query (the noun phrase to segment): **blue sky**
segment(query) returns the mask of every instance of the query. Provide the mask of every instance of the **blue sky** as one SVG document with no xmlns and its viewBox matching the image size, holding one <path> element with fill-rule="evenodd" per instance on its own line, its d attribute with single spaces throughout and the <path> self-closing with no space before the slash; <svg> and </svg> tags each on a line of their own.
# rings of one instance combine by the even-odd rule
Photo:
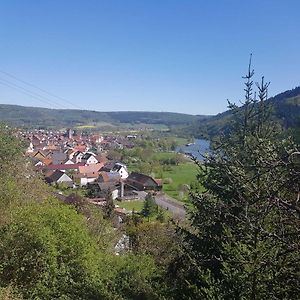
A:
<svg viewBox="0 0 300 300">
<path fill-rule="evenodd" d="M 241 76 L 246 72 L 249 54 L 253 52 L 253 62 L 257 80 L 263 75 L 271 82 L 269 94 L 272 95 L 300 85 L 299 75 L 300 69 L 300 0 L 257 0 L 253 1 L 231 0 L 180 0 L 88 0 L 84 1 L 50 0 L 46 1 L 30 0 L 10 0 L 0 2 L 0 103 L 59 108 L 80 108 L 104 111 L 136 110 L 181 112 L 196 114 L 215 114 L 226 110 L 226 99 L 236 102 L 243 98 L 243 88 Z M 6 72 L 22 80 L 35 85 L 69 101 L 65 102 L 52 97 L 1 72 Z M 44 96 L 42 101 L 7 86 L 8 82 Z"/>
</svg>

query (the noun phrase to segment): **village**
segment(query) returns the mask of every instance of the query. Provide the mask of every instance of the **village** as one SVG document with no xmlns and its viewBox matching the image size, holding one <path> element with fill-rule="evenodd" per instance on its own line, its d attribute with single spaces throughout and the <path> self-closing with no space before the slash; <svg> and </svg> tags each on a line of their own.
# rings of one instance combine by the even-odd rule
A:
<svg viewBox="0 0 300 300">
<path fill-rule="evenodd" d="M 185 212 L 182 204 L 166 195 L 162 192 L 163 182 L 162 178 L 154 178 L 148 175 L 138 172 L 129 172 L 126 163 L 113 158 L 108 155 L 109 151 L 116 149 L 133 148 L 136 135 L 119 136 L 107 135 L 103 136 L 97 133 L 76 133 L 71 128 L 64 131 L 36 130 L 30 131 L 20 131 L 19 134 L 23 138 L 28 141 L 28 147 L 26 153 L 33 166 L 34 170 L 40 174 L 48 184 L 54 187 L 59 195 L 63 195 L 62 190 L 84 190 L 84 195 L 86 200 L 95 205 L 104 206 L 106 203 L 108 195 L 115 201 L 143 201 L 149 193 L 154 197 L 156 204 L 169 211 L 174 215 L 183 217 Z M 114 211 L 119 215 L 123 216 L 132 212 L 115 205 Z"/>
</svg>

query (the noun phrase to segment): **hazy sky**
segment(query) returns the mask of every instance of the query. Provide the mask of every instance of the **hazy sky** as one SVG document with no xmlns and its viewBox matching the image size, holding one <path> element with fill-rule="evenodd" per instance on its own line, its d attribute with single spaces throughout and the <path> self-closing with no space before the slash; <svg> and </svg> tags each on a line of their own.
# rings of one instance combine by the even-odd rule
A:
<svg viewBox="0 0 300 300">
<path fill-rule="evenodd" d="M 200 114 L 215 114 L 226 110 L 226 99 L 237 102 L 243 97 L 242 76 L 247 68 L 249 53 L 253 52 L 253 62 L 257 80 L 263 75 L 271 82 L 269 94 L 273 95 L 299 85 L 300 61 L 300 0 L 258 0 L 254 1 L 232 0 L 94 0 L 69 1 L 65 0 L 18 0 L 1 1 L 0 8 L 0 103 L 59 108 L 80 108 L 104 111 L 131 110 L 166 111 Z M 1 72 L 7 72 L 15 77 L 32 84 L 69 101 L 65 102 L 52 97 Z M 43 95 L 42 101 L 36 94 L 28 95 L 29 91 Z"/>
</svg>

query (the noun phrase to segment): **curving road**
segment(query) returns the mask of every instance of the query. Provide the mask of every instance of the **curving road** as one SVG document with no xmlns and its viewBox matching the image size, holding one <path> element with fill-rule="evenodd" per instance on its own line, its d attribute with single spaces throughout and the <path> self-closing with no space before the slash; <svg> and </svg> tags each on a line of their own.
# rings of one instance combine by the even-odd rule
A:
<svg viewBox="0 0 300 300">
<path fill-rule="evenodd" d="M 156 195 L 155 196 L 155 201 L 157 205 L 171 212 L 174 216 L 178 218 L 183 219 L 185 218 L 186 211 L 184 207 L 184 204 L 173 198 L 164 193 L 160 193 Z M 136 194 L 139 199 L 144 200 L 148 193 L 144 191 L 135 191 Z"/>
<path fill-rule="evenodd" d="M 176 200 L 165 194 L 159 194 L 155 196 L 155 201 L 157 204 L 158 205 L 170 211 L 170 212 L 174 214 L 174 216 L 180 218 L 180 219 L 184 219 L 185 217 L 186 211 L 183 204 L 180 202 Z"/>
</svg>

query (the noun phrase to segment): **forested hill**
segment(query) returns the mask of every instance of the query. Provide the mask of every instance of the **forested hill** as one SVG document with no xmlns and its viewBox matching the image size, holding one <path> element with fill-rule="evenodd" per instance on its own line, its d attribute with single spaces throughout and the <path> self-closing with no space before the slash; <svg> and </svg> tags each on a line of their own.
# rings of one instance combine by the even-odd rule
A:
<svg viewBox="0 0 300 300">
<path fill-rule="evenodd" d="M 74 110 L 52 109 L 32 107 L 27 107 L 15 105 L 0 104 L 0 121 L 18 126 L 41 127 L 54 127 L 58 128 L 67 127 L 73 127 L 81 125 L 110 126 L 117 126 L 125 123 L 133 125 L 140 124 L 160 124 L 175 128 L 176 133 L 192 135 L 196 137 L 207 136 L 214 136 L 227 129 L 232 115 L 230 111 L 223 112 L 214 116 L 192 115 L 179 113 L 163 112 L 138 112 L 130 111 L 108 112 L 103 112 L 84 110 Z M 299 126 L 300 120 L 300 86 L 294 89 L 286 91 L 268 99 L 266 103 L 271 107 L 272 117 L 275 121 L 279 122 L 286 128 Z"/>
<path fill-rule="evenodd" d="M 190 124 L 200 119 L 208 117 L 202 116 L 197 116 L 186 114 L 166 112 L 132 112 L 128 111 L 112 112 L 103 112 L 84 110 L 74 110 L 52 109 L 33 107 L 27 107 L 15 105 L 0 104 L 0 121 L 19 126 L 28 126 L 37 127 L 41 126 L 46 127 L 72 127 L 80 125 L 103 125 L 103 124 L 115 126 L 121 123 L 138 124 L 162 124 L 167 126 L 182 125 Z"/>
<path fill-rule="evenodd" d="M 290 90 L 286 91 L 268 99 L 266 103 L 270 108 L 271 116 L 276 122 L 280 122 L 284 128 L 293 128 L 300 125 L 300 86 Z M 221 132 L 226 132 L 229 124 L 233 114 L 229 110 L 222 113 L 216 115 L 208 119 L 201 119 L 196 121 L 192 124 L 181 129 L 181 133 L 190 134 L 194 135 L 196 137 L 208 136 L 210 137 L 218 135 Z"/>
<path fill-rule="evenodd" d="M 271 98 L 267 101 L 273 108 L 275 117 L 281 120 L 284 126 L 288 128 L 293 127 L 299 125 L 300 117 L 300 86 L 294 89 L 286 91 L 275 96 Z"/>
</svg>

